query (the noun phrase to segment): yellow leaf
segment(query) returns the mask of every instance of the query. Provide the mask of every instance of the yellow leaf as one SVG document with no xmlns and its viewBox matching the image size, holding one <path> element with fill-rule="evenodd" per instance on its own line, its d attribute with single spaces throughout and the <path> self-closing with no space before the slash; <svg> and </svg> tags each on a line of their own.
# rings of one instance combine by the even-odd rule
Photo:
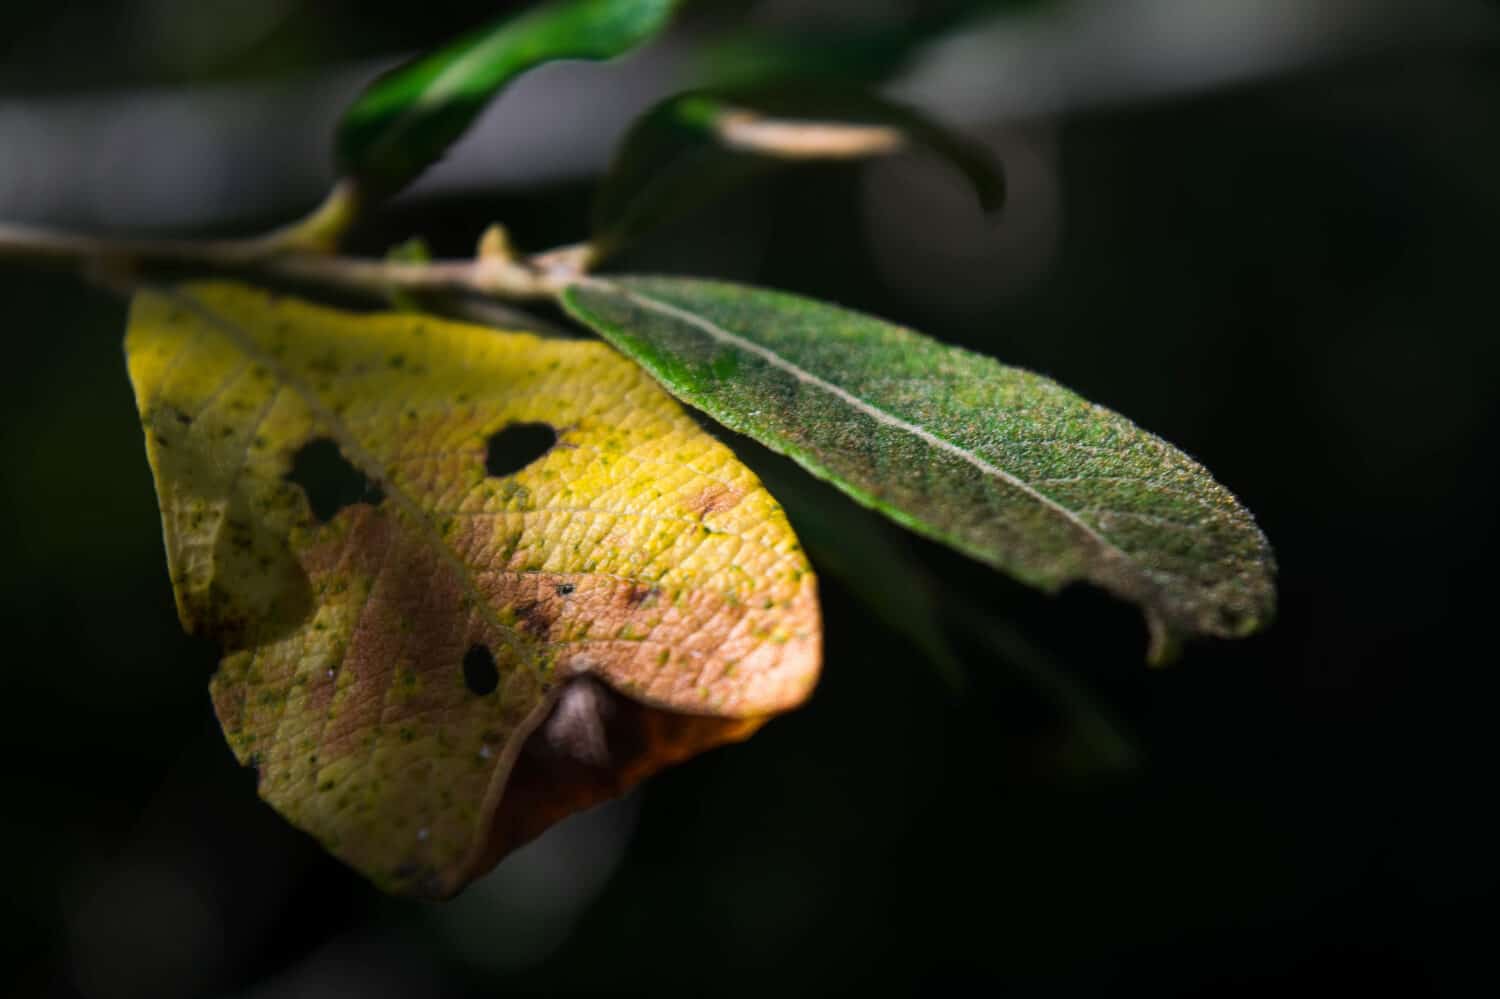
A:
<svg viewBox="0 0 1500 999">
<path fill-rule="evenodd" d="M 260 794 L 293 823 L 387 890 L 432 897 L 449 896 L 548 824 L 710 746 L 746 737 L 769 716 L 802 703 L 817 679 L 821 632 L 814 576 L 778 504 L 727 448 L 703 432 L 638 368 L 598 342 L 548 340 L 405 315 L 346 314 L 227 283 L 140 294 L 132 306 L 126 351 L 161 507 L 169 567 L 184 627 L 220 639 L 225 653 L 210 686 L 219 718 L 237 758 L 258 770 Z M 373 486 L 369 494 L 320 520 L 293 468 L 310 446 L 334 449 Z M 555 446 L 513 474 L 489 475 L 491 439 L 515 424 L 544 424 L 556 432 Z"/>
</svg>

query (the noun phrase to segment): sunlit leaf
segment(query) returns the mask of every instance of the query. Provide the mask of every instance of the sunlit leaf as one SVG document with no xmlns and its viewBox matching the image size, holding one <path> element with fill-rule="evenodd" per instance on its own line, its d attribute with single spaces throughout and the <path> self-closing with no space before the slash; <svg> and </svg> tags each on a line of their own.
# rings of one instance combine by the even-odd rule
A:
<svg viewBox="0 0 1500 999">
<path fill-rule="evenodd" d="M 1141 605 L 1152 628 L 1154 659 L 1163 659 L 1185 636 L 1242 636 L 1266 624 L 1274 607 L 1273 562 L 1269 546 L 1248 512 L 1206 470 L 1167 443 L 1050 380 L 852 311 L 794 296 L 729 284 L 672 278 L 580 279 L 562 295 L 568 310 L 654 373 L 674 394 L 728 426 L 778 451 L 899 522 L 1049 591 L 1079 579 L 1090 581 Z"/>
<path fill-rule="evenodd" d="M 540 64 L 563 59 L 605 60 L 620 55 L 651 39 L 666 26 L 681 0 L 558 0 L 468 35 L 441 49 L 391 71 L 373 82 L 347 111 L 338 128 L 336 150 L 340 173 L 358 180 L 363 194 L 377 196 L 402 188 L 443 155 L 488 104 L 512 80 Z"/>
<path fill-rule="evenodd" d="M 767 717 L 804 701 L 819 672 L 820 622 L 813 575 L 780 507 L 730 451 L 703 432 L 644 372 L 599 342 L 548 340 L 400 314 L 350 315 L 226 284 L 140 294 L 133 307 L 126 348 L 163 515 L 169 569 L 185 628 L 220 639 L 225 653 L 211 685 L 216 711 L 237 758 L 258 770 L 260 794 L 291 821 L 389 891 L 445 897 L 556 819 L 620 791 L 666 764 L 753 732 Z"/>
</svg>

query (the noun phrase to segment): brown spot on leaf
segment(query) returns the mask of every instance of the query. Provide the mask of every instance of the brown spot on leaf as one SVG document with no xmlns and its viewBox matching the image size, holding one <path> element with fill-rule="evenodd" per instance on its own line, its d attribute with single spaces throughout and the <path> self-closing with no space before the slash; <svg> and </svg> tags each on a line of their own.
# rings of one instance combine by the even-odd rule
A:
<svg viewBox="0 0 1500 999">
<path fill-rule="evenodd" d="M 654 604 L 661 594 L 661 588 L 637 582 L 628 585 L 625 590 L 624 602 L 627 608 L 634 609 Z"/>
<path fill-rule="evenodd" d="M 515 612 L 519 628 L 524 632 L 534 637 L 547 638 L 558 615 L 557 610 L 544 600 L 528 600 L 516 606 Z"/>
<path fill-rule="evenodd" d="M 735 506 L 743 498 L 743 493 L 730 489 L 719 483 L 712 483 L 691 497 L 686 504 L 686 508 L 691 515 L 701 520 L 713 514 L 725 511 Z"/>
</svg>

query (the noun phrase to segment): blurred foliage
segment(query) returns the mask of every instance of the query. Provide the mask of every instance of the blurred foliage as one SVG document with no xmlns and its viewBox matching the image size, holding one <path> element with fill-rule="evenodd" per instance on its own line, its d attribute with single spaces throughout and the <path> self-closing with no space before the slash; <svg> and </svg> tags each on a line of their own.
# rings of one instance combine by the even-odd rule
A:
<svg viewBox="0 0 1500 999">
<path fill-rule="evenodd" d="M 669 25 L 677 0 L 554 0 L 520 16 L 504 19 L 453 41 L 388 72 L 370 84 L 346 112 L 338 127 L 336 147 L 340 176 L 355 178 L 363 195 L 371 198 L 397 192 L 446 153 L 505 86 L 532 68 L 561 59 L 601 60 L 616 57 L 649 40 Z"/>
<path fill-rule="evenodd" d="M 390 0 L 321 0 L 315 5 L 286 0 L 227 0 L 206 5 L 198 0 L 127 0 L 85 5 L 59 4 L 45 0 L 9 0 L 0 7 L 0 88 L 7 92 L 79 91 L 91 88 L 180 81 L 197 83 L 319 69 L 339 61 L 424 52 L 505 15 L 537 6 L 527 0 L 428 0 L 420 5 Z M 707 49 L 701 60 L 707 83 L 750 83 L 789 73 L 870 81 L 893 73 L 919 48 L 940 35 L 996 13 L 1025 10 L 1065 0 L 907 0 L 875 6 L 844 2 L 791 3 L 767 12 L 758 0 L 690 0 L 684 11 L 689 25 L 728 33 L 721 46 Z"/>
<path fill-rule="evenodd" d="M 591 240 L 606 257 L 665 223 L 712 204 L 715 199 L 743 185 L 791 165 L 841 158 L 818 154 L 778 155 L 774 149 L 748 150 L 726 141 L 718 130 L 727 115 L 764 114 L 785 125 L 874 124 L 894 129 L 902 145 L 913 144 L 947 161 L 972 184 L 983 212 L 998 212 L 1005 196 L 1004 168 L 988 149 L 921 113 L 867 91 L 821 83 L 781 84 L 770 86 L 694 90 L 665 99 L 631 123 L 594 195 Z M 867 155 L 882 155 L 887 151 L 878 149 Z"/>
<path fill-rule="evenodd" d="M 938 0 L 934 2 L 898 4 L 876 9 L 872 18 L 867 8 L 860 8 L 861 17 L 842 16 L 837 5 L 808 5 L 804 18 L 787 18 L 793 22 L 743 28 L 712 40 L 696 55 L 697 75 L 704 86 L 743 87 L 772 83 L 828 81 L 874 84 L 902 71 L 925 46 L 996 14 L 1023 13 L 1063 0 Z"/>
<path fill-rule="evenodd" d="M 342 60 L 389 56 L 428 49 L 503 13 L 528 6 L 523 0 L 492 0 L 478 6 L 470 0 L 429 0 L 419 5 L 383 0 L 329 0 L 313 5 L 284 0 L 238 0 L 204 5 L 193 0 L 141 0 L 83 5 L 60 5 L 42 0 L 9 0 L 0 7 L 0 85 L 8 92 L 69 91 L 179 81 L 194 83 L 314 70 Z"/>
</svg>

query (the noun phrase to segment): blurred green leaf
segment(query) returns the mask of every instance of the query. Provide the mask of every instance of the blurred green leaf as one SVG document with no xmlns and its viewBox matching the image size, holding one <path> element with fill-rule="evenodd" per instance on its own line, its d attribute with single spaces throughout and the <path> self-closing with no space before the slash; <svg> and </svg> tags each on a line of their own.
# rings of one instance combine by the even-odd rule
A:
<svg viewBox="0 0 1500 999">
<path fill-rule="evenodd" d="M 1271 549 L 1249 513 L 1197 463 L 1155 436 L 1047 379 L 858 313 L 804 298 L 732 284 L 673 278 L 581 279 L 563 292 L 564 307 L 654 374 L 675 395 L 730 427 L 793 459 L 859 501 L 909 527 L 1049 592 L 1085 579 L 1141 606 L 1152 629 L 1152 661 L 1164 660 L 1183 638 L 1201 635 L 1239 637 L 1260 629 L 1272 615 L 1275 598 Z"/>
<path fill-rule="evenodd" d="M 366 196 L 383 196 L 408 184 L 445 153 L 503 87 L 527 70 L 551 61 L 566 59 L 604 60 L 620 55 L 651 39 L 665 27 L 682 0 L 561 0 L 494 24 L 391 71 L 374 81 L 347 111 L 338 128 L 336 143 L 337 166 L 343 175 L 356 178 Z"/>
<path fill-rule="evenodd" d="M 662 102 L 638 119 L 621 144 L 596 198 L 593 241 L 602 257 L 655 226 L 695 208 L 761 174 L 792 163 L 857 159 L 888 154 L 913 145 L 925 147 L 953 164 L 971 181 L 984 211 L 997 211 L 1004 198 L 1004 174 L 987 149 L 915 110 L 867 92 L 814 82 L 787 86 L 684 93 Z"/>
<path fill-rule="evenodd" d="M 694 78 L 705 87 L 741 87 L 778 83 L 820 81 L 872 84 L 888 79 L 904 69 L 928 46 L 989 17 L 1043 6 L 1060 0 L 953 0 L 923 4 L 916 16 L 886 22 L 786 30 L 750 29 L 730 35 L 701 49 Z"/>
<path fill-rule="evenodd" d="M 707 86 L 745 86 L 793 80 L 835 80 L 845 82 L 876 83 L 901 70 L 921 46 L 931 41 L 936 32 L 880 26 L 841 31 L 817 31 L 801 33 L 744 32 L 707 46 L 699 55 L 696 78 Z"/>
</svg>

